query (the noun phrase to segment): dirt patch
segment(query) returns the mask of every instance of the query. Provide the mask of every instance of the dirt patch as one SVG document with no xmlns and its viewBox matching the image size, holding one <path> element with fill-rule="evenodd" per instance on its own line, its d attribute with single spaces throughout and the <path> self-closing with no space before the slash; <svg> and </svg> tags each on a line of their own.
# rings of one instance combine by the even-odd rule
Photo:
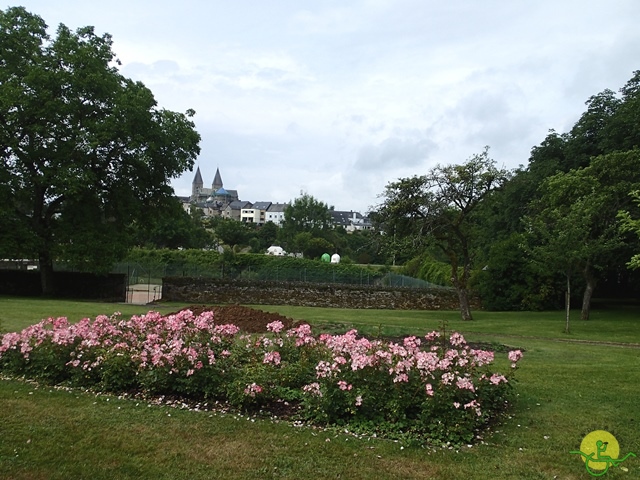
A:
<svg viewBox="0 0 640 480">
<path fill-rule="evenodd" d="M 266 326 L 270 323 L 277 321 L 282 322 L 285 330 L 295 327 L 303 323 L 284 316 L 277 313 L 265 312 L 261 310 L 237 305 L 212 306 L 202 305 L 192 305 L 180 310 L 191 310 L 194 315 L 198 315 L 204 312 L 211 311 L 214 313 L 214 322 L 219 325 L 228 324 L 233 324 L 239 327 L 242 332 L 249 333 L 262 333 L 267 332 Z M 175 314 L 179 312 L 173 312 L 166 315 Z"/>
</svg>

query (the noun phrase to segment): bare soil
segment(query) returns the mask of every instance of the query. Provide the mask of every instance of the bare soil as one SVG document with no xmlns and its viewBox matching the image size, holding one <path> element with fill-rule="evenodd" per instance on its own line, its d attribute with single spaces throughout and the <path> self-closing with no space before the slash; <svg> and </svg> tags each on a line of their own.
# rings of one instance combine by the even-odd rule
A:
<svg viewBox="0 0 640 480">
<path fill-rule="evenodd" d="M 233 324 L 239 327 L 242 332 L 249 333 L 262 333 L 267 332 L 267 324 L 277 321 L 282 321 L 285 330 L 298 326 L 301 322 L 292 319 L 284 316 L 277 313 L 265 312 L 261 310 L 237 305 L 214 306 L 200 305 L 192 305 L 180 310 L 191 310 L 195 316 L 207 311 L 212 311 L 214 314 L 214 319 L 215 323 L 220 325 L 227 324 Z M 179 313 L 172 311 L 169 315 Z"/>
</svg>

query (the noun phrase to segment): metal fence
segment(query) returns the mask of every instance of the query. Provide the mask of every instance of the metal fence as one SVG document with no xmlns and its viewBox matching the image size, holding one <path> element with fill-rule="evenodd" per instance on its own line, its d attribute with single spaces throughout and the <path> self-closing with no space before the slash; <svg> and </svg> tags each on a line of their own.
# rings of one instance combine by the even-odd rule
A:
<svg viewBox="0 0 640 480">
<path fill-rule="evenodd" d="M 129 279 L 129 285 L 162 285 L 162 278 L 171 276 L 184 277 L 253 280 L 267 282 L 292 282 L 330 284 L 342 284 L 368 286 L 385 286 L 415 288 L 444 288 L 426 281 L 390 272 L 384 272 L 358 268 L 343 269 L 339 268 L 327 268 L 321 264 L 318 268 L 309 267 L 255 266 L 247 266 L 240 268 L 227 265 L 218 265 L 209 267 L 200 265 L 178 264 L 156 265 L 145 265 L 137 263 L 122 263 L 114 267 L 114 273 L 126 273 Z"/>
</svg>

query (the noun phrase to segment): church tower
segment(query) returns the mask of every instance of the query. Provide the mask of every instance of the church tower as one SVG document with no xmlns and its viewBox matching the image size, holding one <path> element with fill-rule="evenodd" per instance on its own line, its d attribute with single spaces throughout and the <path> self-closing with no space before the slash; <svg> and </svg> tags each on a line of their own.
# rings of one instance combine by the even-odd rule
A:
<svg viewBox="0 0 640 480">
<path fill-rule="evenodd" d="M 212 193 L 216 192 L 223 187 L 223 184 L 220 173 L 218 168 L 217 167 L 214 179 L 212 185 Z"/>
<path fill-rule="evenodd" d="M 197 167 L 196 173 L 194 179 L 192 183 L 192 192 L 191 196 L 192 202 L 196 200 L 198 195 L 202 192 L 203 186 L 203 181 L 199 167 Z"/>
</svg>

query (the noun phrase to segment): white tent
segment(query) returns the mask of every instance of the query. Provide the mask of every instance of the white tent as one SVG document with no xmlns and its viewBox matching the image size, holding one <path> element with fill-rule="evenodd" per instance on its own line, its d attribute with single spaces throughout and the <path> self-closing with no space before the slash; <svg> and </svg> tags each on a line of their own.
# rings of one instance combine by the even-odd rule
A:
<svg viewBox="0 0 640 480">
<path fill-rule="evenodd" d="M 287 254 L 286 253 L 282 247 L 278 246 L 270 246 L 267 250 L 267 255 L 279 256 L 283 256 Z"/>
</svg>

